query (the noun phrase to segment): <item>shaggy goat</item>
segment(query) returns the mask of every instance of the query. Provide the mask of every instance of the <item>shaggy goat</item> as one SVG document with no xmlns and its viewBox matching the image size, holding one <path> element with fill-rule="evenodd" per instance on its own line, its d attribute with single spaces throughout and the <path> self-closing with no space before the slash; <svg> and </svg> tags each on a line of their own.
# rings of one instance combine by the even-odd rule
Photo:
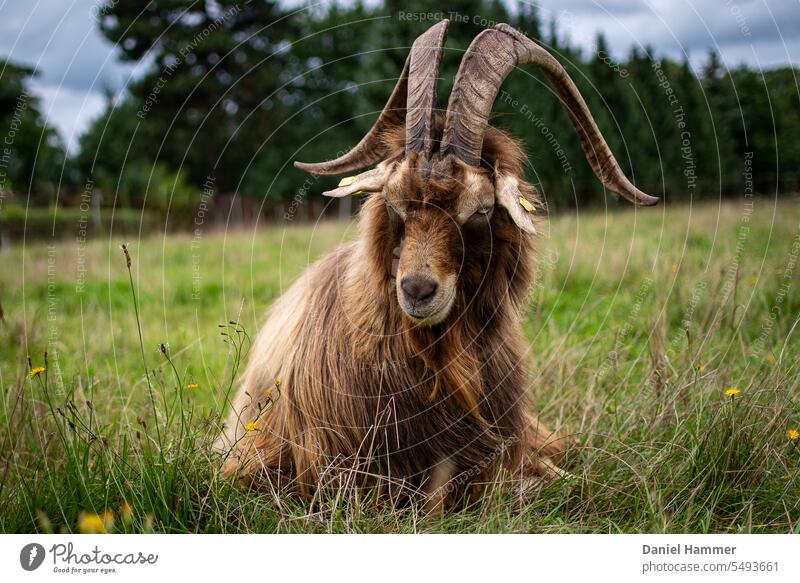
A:
<svg viewBox="0 0 800 583">
<path fill-rule="evenodd" d="M 275 303 L 254 344 L 244 379 L 218 447 L 228 453 L 223 471 L 257 480 L 261 477 L 292 483 L 305 495 L 313 491 L 323 470 L 334 463 L 357 466 L 383 484 L 396 483 L 431 489 L 451 483 L 458 492 L 490 479 L 499 468 L 531 476 L 545 472 L 563 446 L 527 412 L 529 379 L 525 359 L 525 341 L 519 325 L 532 274 L 535 191 L 524 179 L 524 154 L 517 141 L 486 123 L 503 79 L 519 63 L 541 66 L 554 86 L 580 138 L 588 161 L 603 184 L 637 204 L 653 204 L 658 200 L 639 191 L 625 178 L 572 80 L 548 51 L 504 23 L 479 34 L 464 54 L 443 119 L 435 113 L 436 84 L 447 26 L 443 20 L 417 38 L 395 89 L 375 125 L 353 150 L 333 161 L 295 166 L 316 175 L 337 175 L 379 164 L 326 194 L 336 197 L 367 193 L 360 215 L 361 237 L 317 262 Z M 274 379 L 281 379 L 279 399 Z"/>
</svg>

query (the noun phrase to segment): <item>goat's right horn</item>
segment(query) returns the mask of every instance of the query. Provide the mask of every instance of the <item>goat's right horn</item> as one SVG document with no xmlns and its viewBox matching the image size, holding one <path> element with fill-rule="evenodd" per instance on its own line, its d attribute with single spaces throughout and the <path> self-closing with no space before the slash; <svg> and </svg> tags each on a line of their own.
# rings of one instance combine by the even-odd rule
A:
<svg viewBox="0 0 800 583">
<path fill-rule="evenodd" d="M 491 29 L 484 30 L 472 42 L 462 59 L 449 100 L 440 150 L 442 156 L 452 155 L 472 166 L 480 164 L 483 138 L 494 101 L 506 76 L 519 64 L 532 64 L 543 69 L 556 91 L 580 139 L 585 155 L 596 176 L 608 188 L 639 205 L 654 205 L 659 199 L 646 194 L 635 187 L 625 176 L 603 137 L 578 89 L 563 67 L 547 50 L 507 24 L 500 24 Z"/>
<path fill-rule="evenodd" d="M 438 75 L 448 24 L 448 20 L 442 20 L 417 38 L 413 44 L 400 77 L 392 94 L 375 124 L 356 146 L 343 156 L 330 161 L 310 164 L 296 161 L 294 167 L 315 175 L 336 175 L 351 172 L 374 164 L 384 158 L 386 149 L 380 138 L 386 129 L 406 124 L 406 153 L 413 151 L 429 155 L 432 148 L 432 133 Z"/>
</svg>

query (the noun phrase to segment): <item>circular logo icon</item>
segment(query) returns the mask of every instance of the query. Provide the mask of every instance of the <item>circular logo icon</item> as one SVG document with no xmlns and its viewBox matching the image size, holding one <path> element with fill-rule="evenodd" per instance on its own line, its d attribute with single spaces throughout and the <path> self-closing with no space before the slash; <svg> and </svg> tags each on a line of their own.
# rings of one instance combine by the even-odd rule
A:
<svg viewBox="0 0 800 583">
<path fill-rule="evenodd" d="M 33 571 L 40 567 L 45 558 L 45 549 L 41 544 L 35 543 L 29 543 L 23 547 L 20 553 L 20 563 L 23 569 L 27 571 Z"/>
</svg>

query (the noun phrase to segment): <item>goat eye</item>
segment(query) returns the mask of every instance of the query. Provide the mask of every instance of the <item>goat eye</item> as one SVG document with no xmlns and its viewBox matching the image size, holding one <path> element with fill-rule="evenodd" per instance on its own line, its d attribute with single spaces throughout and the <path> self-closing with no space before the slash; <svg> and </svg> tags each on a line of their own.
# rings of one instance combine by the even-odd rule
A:
<svg viewBox="0 0 800 583">
<path fill-rule="evenodd" d="M 470 222 L 482 222 L 488 220 L 492 213 L 493 209 L 492 205 L 480 208 L 472 214 L 468 220 Z"/>
</svg>

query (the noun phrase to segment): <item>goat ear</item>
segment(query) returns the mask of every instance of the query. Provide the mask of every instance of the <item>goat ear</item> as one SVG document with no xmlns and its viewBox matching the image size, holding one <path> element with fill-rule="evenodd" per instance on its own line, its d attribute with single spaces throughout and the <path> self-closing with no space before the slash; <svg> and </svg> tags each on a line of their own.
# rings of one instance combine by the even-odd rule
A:
<svg viewBox="0 0 800 583">
<path fill-rule="evenodd" d="M 496 202 L 501 206 L 507 210 L 512 219 L 519 228 L 523 231 L 530 234 L 535 234 L 536 232 L 533 220 L 534 205 L 520 191 L 518 178 L 510 175 L 498 174 L 495 183 L 495 190 Z"/>
<path fill-rule="evenodd" d="M 348 177 L 341 180 L 338 188 L 328 191 L 323 192 L 324 196 L 335 197 L 341 197 L 358 194 L 362 192 L 380 192 L 383 188 L 385 181 L 386 169 L 382 163 L 375 168 L 352 177 Z"/>
</svg>

